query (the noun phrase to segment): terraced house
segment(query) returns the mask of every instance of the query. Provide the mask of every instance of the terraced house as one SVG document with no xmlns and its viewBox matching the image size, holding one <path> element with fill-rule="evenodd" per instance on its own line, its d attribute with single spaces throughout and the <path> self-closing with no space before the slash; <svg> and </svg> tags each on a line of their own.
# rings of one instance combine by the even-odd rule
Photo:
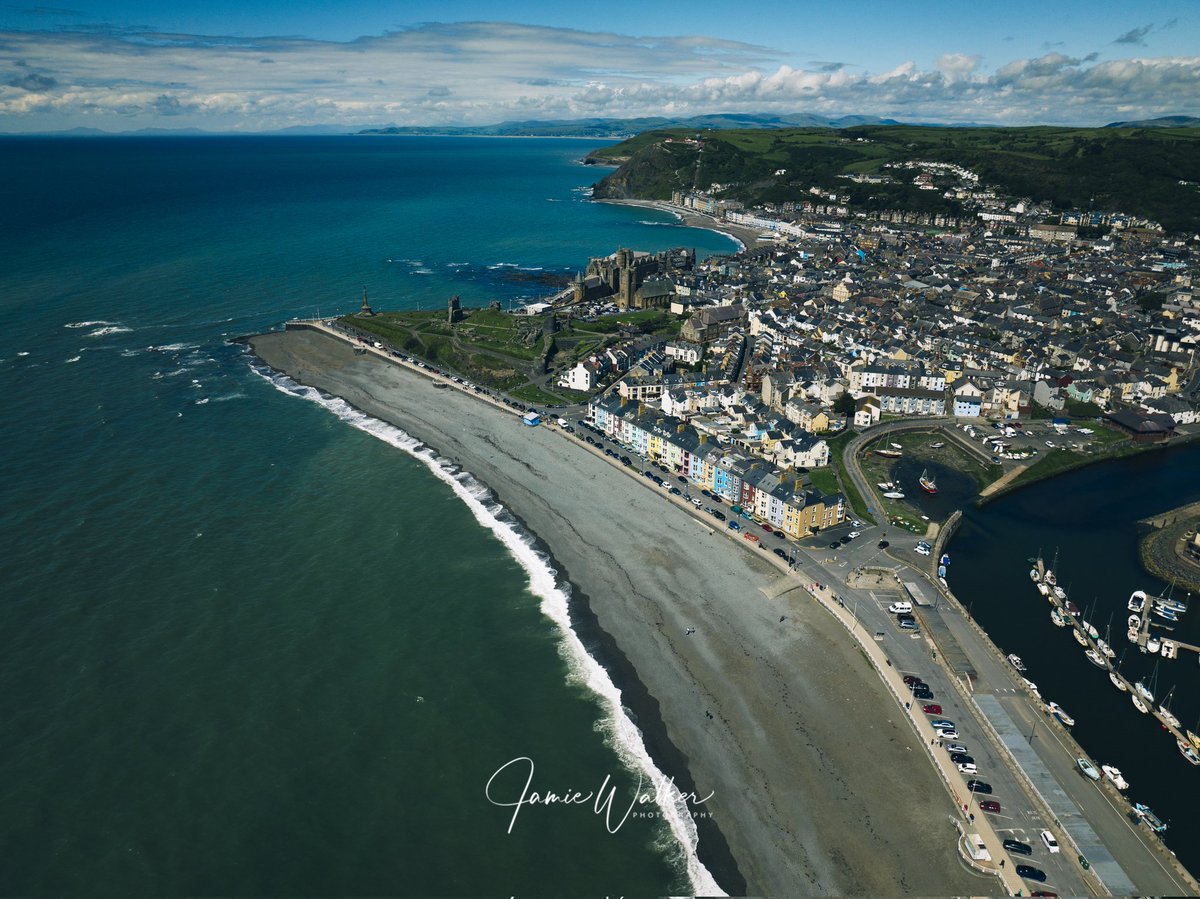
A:
<svg viewBox="0 0 1200 899">
<path fill-rule="evenodd" d="M 611 395 L 593 399 L 589 405 L 589 418 L 595 426 L 611 438 L 645 456 L 649 461 L 663 465 L 690 482 L 715 494 L 794 538 L 804 537 L 842 522 L 846 516 L 846 501 L 842 494 L 824 495 L 805 480 L 802 474 L 783 470 L 760 458 L 753 458 L 715 442 L 682 420 Z"/>
</svg>

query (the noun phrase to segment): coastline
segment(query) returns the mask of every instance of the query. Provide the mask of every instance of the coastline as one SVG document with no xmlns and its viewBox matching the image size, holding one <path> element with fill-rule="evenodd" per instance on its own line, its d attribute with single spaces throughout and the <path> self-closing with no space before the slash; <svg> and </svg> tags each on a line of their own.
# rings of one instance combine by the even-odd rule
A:
<svg viewBox="0 0 1200 899">
<path fill-rule="evenodd" d="M 767 245 L 772 242 L 759 238 L 759 231 L 719 221 L 714 216 L 687 210 L 682 210 L 662 201 L 633 199 L 605 199 L 596 199 L 595 202 L 646 208 L 671 213 L 677 218 L 681 226 L 708 230 L 722 235 L 736 242 L 739 246 L 737 253 Z"/>
<path fill-rule="evenodd" d="M 932 770 L 912 755 L 922 750 L 870 666 L 837 623 L 800 589 L 767 600 L 779 571 L 658 497 L 632 478 L 545 428 L 525 429 L 513 415 L 457 391 L 436 391 L 425 377 L 369 356 L 355 356 L 348 344 L 315 332 L 289 331 L 250 339 L 255 352 L 266 364 L 406 431 L 485 483 L 497 500 L 546 545 L 581 606 L 578 617 L 594 617 L 596 641 L 629 665 L 615 665 L 625 705 L 640 684 L 648 699 L 637 720 L 661 769 L 701 794 L 715 791 L 712 824 L 723 834 L 744 884 L 726 868 L 723 885 L 743 893 L 932 893 L 978 891 L 979 881 L 963 872 L 948 834 L 947 803 Z M 904 770 L 886 803 L 880 801 L 876 770 Z M 700 855 L 720 855 L 713 832 L 701 826 Z"/>
</svg>

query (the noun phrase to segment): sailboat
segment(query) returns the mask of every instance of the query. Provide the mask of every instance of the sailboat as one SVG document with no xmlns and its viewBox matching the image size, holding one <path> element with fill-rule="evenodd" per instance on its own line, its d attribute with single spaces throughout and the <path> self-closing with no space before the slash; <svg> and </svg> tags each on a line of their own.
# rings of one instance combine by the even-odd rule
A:
<svg viewBox="0 0 1200 899">
<path fill-rule="evenodd" d="M 1104 657 L 1100 653 L 1093 649 L 1088 649 L 1085 654 L 1089 661 L 1098 667 L 1107 668 L 1107 663 Z"/>
<path fill-rule="evenodd" d="M 920 488 L 929 494 L 936 494 L 938 490 L 935 480 L 929 476 L 926 468 L 919 479 Z"/>
<path fill-rule="evenodd" d="M 1116 671 L 1111 671 L 1109 674 L 1110 680 L 1117 689 L 1125 693 L 1128 689 L 1124 682 L 1117 673 Z"/>
<path fill-rule="evenodd" d="M 1142 698 L 1136 693 L 1131 694 L 1131 699 L 1134 706 L 1138 711 L 1144 714 L 1148 713 L 1149 710 Z"/>
<path fill-rule="evenodd" d="M 1169 709 L 1169 704 L 1175 688 L 1172 687 L 1158 708 L 1158 714 L 1161 720 L 1169 726 L 1177 729 L 1180 724 L 1179 720 Z"/>
<path fill-rule="evenodd" d="M 1154 699 L 1153 692 L 1140 680 L 1133 684 L 1137 695 L 1152 703 Z"/>
<path fill-rule="evenodd" d="M 1067 622 L 1060 612 L 1057 608 L 1053 608 L 1050 614 L 1051 619 L 1054 624 L 1059 627 L 1063 627 L 1067 625 Z"/>
<path fill-rule="evenodd" d="M 1186 741 L 1181 739 L 1176 741 L 1179 751 L 1189 763 L 1195 766 L 1200 766 L 1200 758 L 1195 749 Z"/>
</svg>

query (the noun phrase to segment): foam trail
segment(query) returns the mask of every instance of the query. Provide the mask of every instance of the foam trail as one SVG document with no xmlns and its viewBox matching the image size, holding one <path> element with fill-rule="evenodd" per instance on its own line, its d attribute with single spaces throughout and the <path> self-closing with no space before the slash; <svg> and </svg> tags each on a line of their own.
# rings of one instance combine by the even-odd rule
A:
<svg viewBox="0 0 1200 899">
<path fill-rule="evenodd" d="M 93 321 L 83 321 L 64 324 L 64 328 L 76 329 L 89 327 L 106 326 L 116 324 L 113 322 L 102 320 L 97 320 Z"/>
<path fill-rule="evenodd" d="M 129 333 L 133 329 L 120 325 L 108 325 L 92 331 L 87 336 L 94 337 L 106 336 L 112 334 Z"/>
<path fill-rule="evenodd" d="M 600 700 L 606 712 L 606 724 L 622 762 L 651 782 L 642 791 L 668 780 L 652 762 L 639 731 L 621 705 L 621 693 L 602 666 L 589 655 L 570 622 L 567 591 L 558 585 L 556 571 L 548 565 L 547 557 L 534 548 L 533 539 L 521 531 L 504 507 L 494 500 L 488 488 L 401 429 L 357 410 L 343 399 L 325 395 L 267 367 L 254 364 L 253 370 L 280 391 L 318 404 L 352 426 L 394 446 L 422 462 L 466 504 L 479 524 L 491 531 L 527 573 L 529 590 L 540 599 L 540 609 L 558 628 L 562 638 L 560 646 L 572 675 L 580 679 Z M 683 850 L 694 895 L 715 896 L 726 895 L 696 854 L 698 834 L 685 802 L 664 789 L 656 791 L 659 810 Z"/>
<path fill-rule="evenodd" d="M 79 362 L 81 359 L 81 355 L 77 355 L 67 359 L 65 361 L 67 364 Z"/>
</svg>

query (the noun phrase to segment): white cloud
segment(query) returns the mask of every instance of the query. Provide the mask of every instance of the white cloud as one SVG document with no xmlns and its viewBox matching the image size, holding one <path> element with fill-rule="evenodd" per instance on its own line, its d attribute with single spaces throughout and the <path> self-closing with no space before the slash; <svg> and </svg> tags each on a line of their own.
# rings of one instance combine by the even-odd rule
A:
<svg viewBox="0 0 1200 899">
<path fill-rule="evenodd" d="M 816 61 L 810 69 L 781 64 L 777 55 L 761 47 L 701 36 L 645 37 L 497 23 L 429 24 L 343 43 L 294 38 L 239 38 L 135 32 L 0 32 L 0 130 L 21 130 L 88 125 L 118 129 L 158 124 L 253 131 L 308 123 L 484 124 L 512 118 L 565 118 L 589 116 L 684 115 L 717 112 L 796 112 L 873 114 L 917 121 L 1098 124 L 1112 119 L 1173 113 L 1200 114 L 1200 57 L 1135 58 L 1097 62 L 1095 55 L 1076 59 L 1055 51 L 1036 58 L 1014 60 L 988 73 L 977 56 L 945 52 L 928 71 L 910 61 L 882 73 Z"/>
</svg>

